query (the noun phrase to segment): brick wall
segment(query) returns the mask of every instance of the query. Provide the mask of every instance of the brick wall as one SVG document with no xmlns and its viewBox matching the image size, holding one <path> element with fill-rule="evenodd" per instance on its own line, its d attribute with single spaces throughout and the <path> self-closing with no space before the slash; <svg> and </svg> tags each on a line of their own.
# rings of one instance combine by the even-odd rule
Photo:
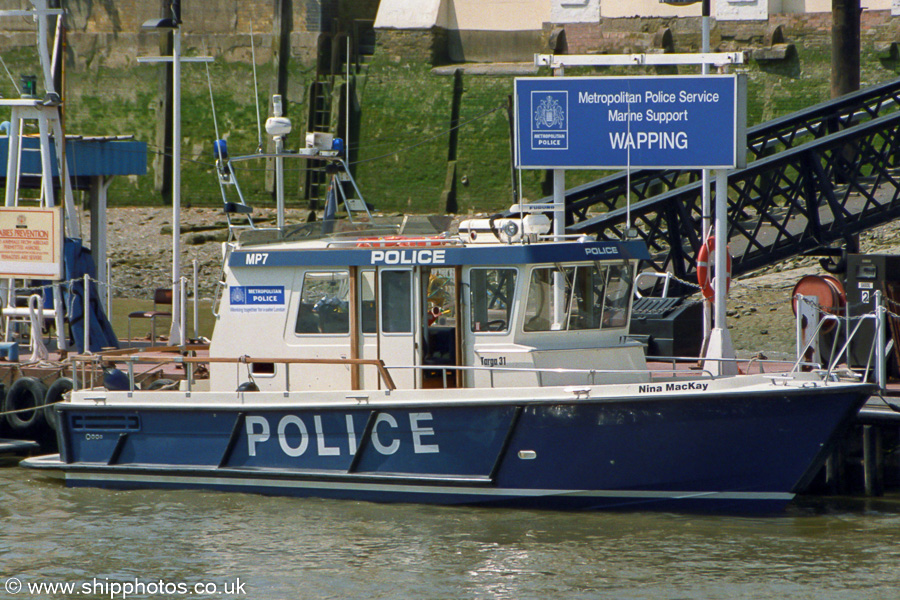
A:
<svg viewBox="0 0 900 600">
<path fill-rule="evenodd" d="M 643 52 L 651 48 L 653 35 L 662 28 L 669 28 L 674 36 L 675 52 L 687 52 L 699 50 L 701 42 L 701 18 L 634 18 L 602 19 L 597 23 L 564 24 L 569 54 L 592 53 L 618 53 Z M 721 21 L 711 20 L 711 47 L 715 50 L 730 51 L 764 43 L 767 33 L 778 26 L 782 26 L 785 37 L 796 43 L 830 43 L 832 18 L 830 13 L 772 15 L 768 21 Z M 889 10 L 877 11 L 863 11 L 861 18 L 862 38 L 869 42 L 898 42 L 898 28 L 900 24 L 900 17 L 892 17 Z"/>
<path fill-rule="evenodd" d="M 305 0 L 304 4 L 306 12 L 304 25 L 307 32 L 332 32 L 334 28 L 334 22 L 338 15 L 338 0 Z"/>
<path fill-rule="evenodd" d="M 253 32 L 258 62 L 271 61 L 276 30 L 276 12 L 283 2 L 290 2 L 290 25 L 292 54 L 305 62 L 315 55 L 319 32 L 330 32 L 339 16 L 347 19 L 375 17 L 372 3 L 343 0 L 283 0 L 252 5 L 234 0 L 205 0 L 201 2 L 185 2 L 182 6 L 182 21 L 183 47 L 186 54 L 212 55 L 227 62 L 250 62 L 250 33 Z M 159 53 L 158 34 L 141 30 L 143 22 L 163 16 L 160 0 L 119 0 L 101 3 L 82 0 L 67 1 L 67 40 L 77 69 L 85 66 L 119 68 L 132 64 L 137 56 Z M 3 18 L 0 24 L 0 52 L 15 48 L 32 48 L 35 44 L 34 24 L 27 18 Z M 3 8 L 30 9 L 32 4 L 26 0 L 9 0 Z"/>
<path fill-rule="evenodd" d="M 185 3 L 183 9 L 184 51 L 213 55 L 224 61 L 249 61 L 249 33 L 254 31 L 258 60 L 264 62 L 270 59 L 275 23 L 275 12 L 283 1 L 291 3 L 292 54 L 305 62 L 315 55 L 318 33 L 331 31 L 336 18 L 345 23 L 357 18 L 373 19 L 377 10 L 377 0 L 280 0 L 250 9 L 246 3 L 229 0 L 205 0 Z M 120 0 L 104 3 L 74 0 L 67 3 L 69 40 L 78 68 L 87 65 L 117 67 L 125 66 L 138 55 L 159 53 L 157 35 L 140 31 L 143 21 L 161 16 L 161 0 Z M 564 24 L 569 53 L 612 52 L 642 52 L 651 48 L 654 34 L 665 27 L 672 32 L 676 51 L 691 52 L 700 48 L 700 17 L 633 18 L 602 18 L 596 23 Z M 768 21 L 711 21 L 712 48 L 722 50 L 731 50 L 763 43 L 768 31 L 780 25 L 786 37 L 793 42 L 826 43 L 830 40 L 831 13 L 771 15 Z M 424 60 L 439 64 L 447 61 L 447 32 L 439 29 L 417 31 L 384 31 L 379 34 L 381 47 L 402 60 Z M 864 40 L 871 42 L 897 42 L 899 17 L 892 17 L 889 10 L 864 10 L 861 17 Z M 34 45 L 33 24 L 25 18 L 5 18 L 0 26 L 0 50 Z M 8 8 L 29 8 L 28 0 L 8 0 Z M 547 51 L 537 40 L 535 52 Z"/>
<path fill-rule="evenodd" d="M 447 48 L 447 32 L 442 28 L 434 27 L 427 30 L 410 30 L 380 29 L 376 30 L 377 47 L 379 52 L 385 52 L 389 61 L 396 64 L 422 62 L 434 65 L 444 64 L 448 61 Z"/>
</svg>

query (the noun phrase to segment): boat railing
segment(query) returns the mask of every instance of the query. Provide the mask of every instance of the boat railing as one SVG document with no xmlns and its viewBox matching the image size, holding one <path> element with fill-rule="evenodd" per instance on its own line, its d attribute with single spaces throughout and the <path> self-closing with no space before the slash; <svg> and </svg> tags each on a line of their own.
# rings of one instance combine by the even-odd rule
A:
<svg viewBox="0 0 900 600">
<path fill-rule="evenodd" d="M 663 279 L 663 289 L 661 295 L 662 298 L 667 298 L 671 281 L 676 278 L 668 271 L 663 272 L 643 271 L 637 274 L 634 281 L 634 294 L 635 298 L 639 299 L 643 297 L 639 288 L 640 281 L 645 278 L 658 279 Z"/>
<path fill-rule="evenodd" d="M 699 380 L 712 380 L 718 378 L 710 370 L 699 366 L 697 358 L 673 357 L 654 359 L 660 362 L 671 362 L 671 368 L 650 366 L 642 369 L 612 369 L 515 366 L 461 365 L 394 365 L 387 367 L 381 359 L 339 358 L 319 358 L 222 357 L 197 356 L 196 352 L 208 350 L 206 345 L 150 347 L 137 352 L 133 349 L 114 350 L 97 354 L 72 356 L 74 389 L 90 388 L 104 380 L 104 376 L 123 363 L 127 380 L 127 390 L 130 395 L 137 390 L 137 376 L 146 376 L 167 365 L 174 365 L 184 372 L 184 388 L 178 388 L 190 394 L 197 379 L 198 365 L 231 364 L 236 366 L 236 388 L 241 388 L 241 365 L 245 368 L 250 382 L 255 383 L 251 365 L 338 365 L 376 368 L 381 386 L 388 390 L 397 389 L 391 372 L 401 370 L 440 371 L 443 388 L 450 388 L 458 373 L 473 372 L 488 372 L 490 388 L 496 387 L 495 375 L 526 372 L 537 376 L 537 387 L 544 387 L 547 376 L 567 376 L 566 384 L 550 384 L 556 386 L 591 386 L 601 384 L 611 376 L 622 378 L 622 383 L 656 383 L 686 379 Z M 769 363 L 785 366 L 784 362 L 756 358 L 752 359 L 717 359 L 751 365 L 755 363 L 760 365 L 760 374 L 766 374 L 761 365 Z M 283 392 L 291 392 L 290 368 L 284 368 Z M 824 367 L 817 363 L 797 362 L 810 371 L 824 372 Z M 822 376 L 827 382 L 836 375 L 830 367 Z M 797 369 L 788 372 L 783 369 L 779 373 L 790 379 L 795 377 Z M 679 363 L 689 362 L 697 365 L 690 368 L 679 367 Z M 150 366 L 142 371 L 138 365 Z"/>
<path fill-rule="evenodd" d="M 824 370 L 826 380 L 835 377 L 842 359 L 850 364 L 850 347 L 857 335 L 861 336 L 860 331 L 864 322 L 873 320 L 875 330 L 861 378 L 868 379 L 870 372 L 874 371 L 875 380 L 883 390 L 886 383 L 886 358 L 893 344 L 893 340 L 886 343 L 884 308 L 881 304 L 880 290 L 876 294 L 876 311 L 852 317 L 844 317 L 837 315 L 824 313 L 819 315 L 818 321 L 807 336 L 808 340 L 802 347 L 798 343 L 798 359 L 791 370 L 790 375 L 805 368 L 802 359 L 818 343 L 819 337 L 825 327 L 846 325 L 846 336 L 837 353 L 838 336 L 834 336 L 827 368 L 820 364 L 819 368 Z M 798 332 L 798 340 L 801 339 Z"/>
<path fill-rule="evenodd" d="M 194 355 L 209 348 L 205 345 L 148 347 L 137 351 L 133 349 L 119 349 L 96 354 L 70 356 L 73 367 L 73 385 L 75 389 L 92 388 L 114 369 L 124 366 L 129 395 L 137 390 L 136 382 L 139 375 L 149 375 L 154 370 L 173 365 L 184 371 L 185 391 L 192 392 L 196 379 L 198 365 L 222 364 L 236 364 L 237 387 L 241 385 L 239 368 L 256 364 L 311 365 L 336 365 L 374 367 L 384 388 L 388 390 L 397 389 L 390 371 L 401 370 L 442 371 L 443 386 L 447 389 L 456 372 L 489 372 L 491 388 L 495 386 L 495 374 L 500 373 L 529 373 L 538 375 L 538 386 L 543 387 L 546 375 L 584 375 L 583 382 L 572 381 L 576 385 L 597 385 L 600 376 L 634 376 L 634 382 L 640 383 L 639 377 L 649 376 L 652 381 L 671 380 L 689 377 L 693 379 L 715 379 L 714 375 L 707 369 L 652 368 L 648 369 L 589 369 L 546 367 L 534 367 L 434 365 L 386 366 L 381 359 L 327 358 L 213 357 Z M 284 368 L 284 392 L 291 391 L 290 369 Z M 141 371 L 139 365 L 150 367 Z M 254 375 L 248 374 L 251 381 Z"/>
<path fill-rule="evenodd" d="M 443 388 L 448 388 L 452 376 L 448 372 L 488 372 L 490 379 L 490 388 L 495 386 L 494 375 L 498 373 L 529 373 L 538 375 L 538 387 L 544 387 L 543 375 L 576 375 L 581 374 L 585 376 L 584 385 L 598 385 L 597 377 L 604 375 L 615 375 L 624 376 L 629 375 L 644 376 L 650 373 L 651 381 L 672 380 L 684 377 L 689 377 L 693 379 L 715 379 L 711 371 L 704 369 L 689 370 L 681 369 L 598 369 L 564 368 L 556 367 L 529 367 L 441 365 L 393 365 L 388 368 L 392 371 L 401 370 L 442 371 Z M 633 383 L 646 383 L 635 379 Z M 580 385 L 576 383 L 567 385 Z"/>
<path fill-rule="evenodd" d="M 759 370 L 759 374 L 765 374 L 765 366 L 769 365 L 780 372 L 786 371 L 788 366 L 795 367 L 798 363 L 803 370 L 816 370 L 824 368 L 821 363 L 808 361 L 795 362 L 788 360 L 769 359 L 758 355 L 750 358 L 726 358 L 722 357 L 710 358 L 702 358 L 686 356 L 646 356 L 647 362 L 671 363 L 674 369 L 676 364 L 696 364 L 704 362 L 731 363 L 736 364 L 738 368 L 745 367 L 741 372 L 750 375 L 755 365 Z"/>
<path fill-rule="evenodd" d="M 147 348 L 140 352 L 128 353 L 128 349 L 111 351 L 98 354 L 72 356 L 74 389 L 82 389 L 78 382 L 85 382 L 90 387 L 118 363 L 124 363 L 127 370 L 128 389 L 129 395 L 136 391 L 137 365 L 174 365 L 184 369 L 187 392 L 193 392 L 197 365 L 228 364 L 243 365 L 249 367 L 254 364 L 266 364 L 348 365 L 370 366 L 375 368 L 385 389 L 394 390 L 396 386 L 383 361 L 379 359 L 339 358 L 256 358 L 248 356 L 230 357 L 186 356 L 188 354 L 209 348 L 204 345 L 188 345 L 186 346 L 164 346 Z M 290 391 L 290 368 L 284 368 L 285 391 Z M 179 352 L 177 356 L 152 356 L 148 353 L 164 353 Z M 240 376 L 239 368 L 236 373 Z"/>
</svg>

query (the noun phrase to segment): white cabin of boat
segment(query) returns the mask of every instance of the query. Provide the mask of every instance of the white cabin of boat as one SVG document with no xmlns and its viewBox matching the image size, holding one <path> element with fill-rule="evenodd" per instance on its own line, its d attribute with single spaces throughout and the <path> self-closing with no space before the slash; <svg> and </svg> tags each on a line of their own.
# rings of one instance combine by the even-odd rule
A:
<svg viewBox="0 0 900 600">
<path fill-rule="evenodd" d="M 225 277 L 209 354 L 213 358 L 273 358 L 273 362 L 243 364 L 236 375 L 234 364 L 211 364 L 210 390 L 233 390 L 251 380 L 261 391 L 290 390 L 371 390 L 384 388 L 377 369 L 372 365 L 279 363 L 278 359 L 376 359 L 384 363 L 398 389 L 548 386 L 636 382 L 648 380 L 643 345 L 628 338 L 633 281 L 638 259 L 648 257 L 643 242 L 598 242 L 587 238 L 557 242 L 517 233 L 528 228 L 527 215 L 481 230 L 482 220 L 463 221 L 457 234 L 395 235 L 360 224 L 345 227 L 352 231 L 322 232 L 333 227 L 318 222 L 284 230 L 244 232 L 239 242 L 226 246 Z"/>
</svg>

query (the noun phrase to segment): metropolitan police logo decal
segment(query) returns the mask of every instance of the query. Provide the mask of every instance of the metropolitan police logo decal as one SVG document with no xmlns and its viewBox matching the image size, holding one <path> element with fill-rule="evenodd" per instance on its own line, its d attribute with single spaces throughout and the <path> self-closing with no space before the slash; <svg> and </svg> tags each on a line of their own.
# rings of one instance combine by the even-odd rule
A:
<svg viewBox="0 0 900 600">
<path fill-rule="evenodd" d="M 548 95 L 545 99 L 541 101 L 535 113 L 535 128 L 558 128 L 563 126 L 565 122 L 565 112 L 559 102 L 559 101 Z"/>
<path fill-rule="evenodd" d="M 531 135 L 531 150 L 568 150 L 568 93 L 564 91 L 532 91 L 531 96 L 532 111 L 533 117 Z"/>
<path fill-rule="evenodd" d="M 229 291 L 230 307 L 231 312 L 253 313 L 272 312 L 282 312 L 286 310 L 285 293 L 285 286 L 232 286 Z"/>
<path fill-rule="evenodd" d="M 245 292 L 243 286 L 232 286 L 230 292 L 230 303 L 233 305 L 241 305 L 246 303 L 246 297 Z"/>
</svg>

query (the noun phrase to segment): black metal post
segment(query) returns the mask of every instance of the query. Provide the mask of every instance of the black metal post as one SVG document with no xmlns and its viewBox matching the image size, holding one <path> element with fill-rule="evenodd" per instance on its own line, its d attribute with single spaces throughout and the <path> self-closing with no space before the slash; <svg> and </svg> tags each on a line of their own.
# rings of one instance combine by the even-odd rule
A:
<svg viewBox="0 0 900 600">
<path fill-rule="evenodd" d="M 832 44 L 831 97 L 835 98 L 860 89 L 860 23 L 861 7 L 860 0 L 832 0 Z"/>
</svg>

